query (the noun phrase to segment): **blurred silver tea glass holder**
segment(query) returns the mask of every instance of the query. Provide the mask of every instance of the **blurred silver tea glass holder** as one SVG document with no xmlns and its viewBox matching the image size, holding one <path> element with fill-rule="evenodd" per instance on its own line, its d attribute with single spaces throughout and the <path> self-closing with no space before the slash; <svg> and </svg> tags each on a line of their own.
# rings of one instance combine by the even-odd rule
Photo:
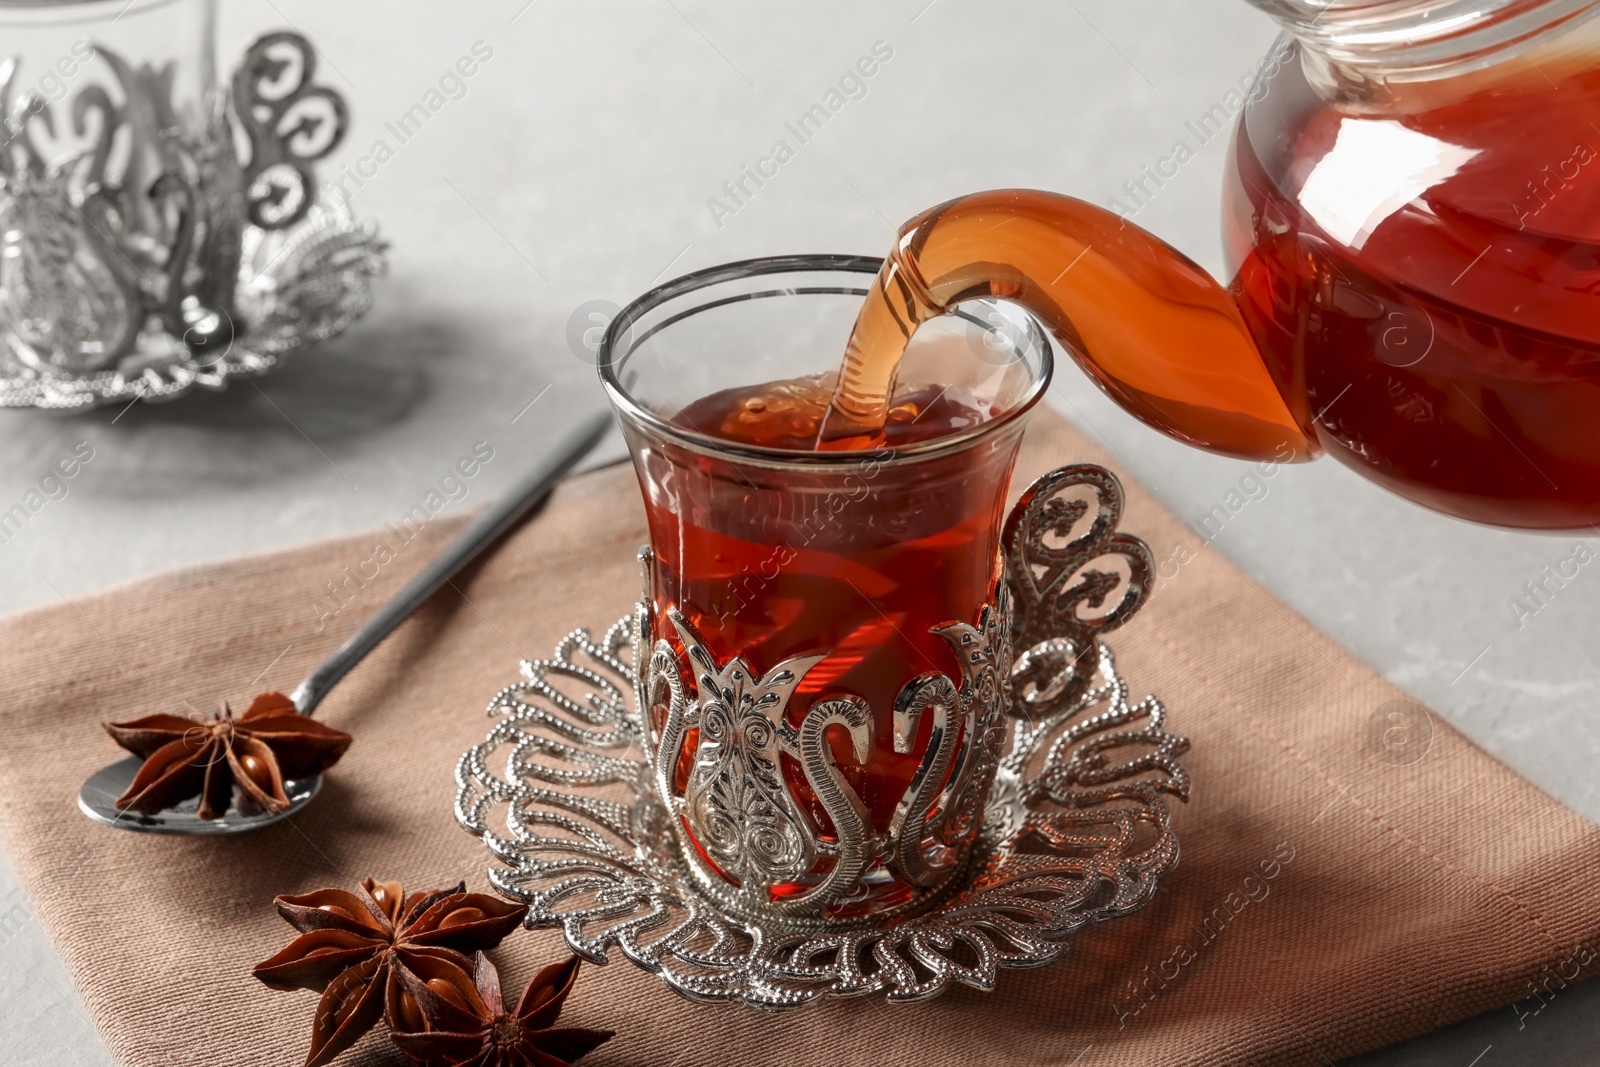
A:
<svg viewBox="0 0 1600 1067">
<path fill-rule="evenodd" d="M 349 121 L 344 99 L 316 81 L 316 51 L 302 35 L 283 31 L 264 35 L 250 47 L 226 90 L 215 84 L 215 0 L 0 0 L 0 26 L 28 51 L 0 61 L 0 406 L 73 410 L 111 402 L 170 399 L 197 387 L 220 390 L 230 378 L 265 374 L 291 352 L 339 334 L 371 307 L 371 279 L 385 270 L 384 246 L 371 225 L 355 222 L 345 204 L 319 199 L 313 166 L 342 142 Z"/>
<path fill-rule="evenodd" d="M 891 708 L 874 708 L 852 693 L 823 689 L 800 716 L 790 701 L 826 649 L 814 649 L 758 673 L 740 656 L 725 660 L 675 606 L 653 615 L 652 550 L 641 551 L 645 588 L 633 611 L 597 640 L 583 628 L 566 634 L 550 658 L 521 662 L 522 680 L 496 693 L 487 709 L 493 728 L 457 762 L 455 818 L 491 850 L 488 878 L 498 892 L 529 905 L 530 927 L 558 927 L 575 953 L 602 964 L 616 951 L 687 997 L 781 1010 L 832 996 L 879 994 L 896 1003 L 931 998 L 956 983 L 992 990 L 1001 968 L 1039 966 L 1061 958 L 1075 930 L 1141 908 L 1178 857 L 1167 797 L 1188 798 L 1190 779 L 1178 761 L 1189 743 L 1167 729 L 1167 711 L 1154 695 L 1134 700 L 1103 637 L 1132 618 L 1149 593 L 1154 561 L 1142 540 L 1119 532 L 1123 489 L 1107 469 L 1079 464 L 1055 470 L 1029 486 L 998 532 L 1003 575 L 973 618 L 947 620 L 931 629 L 954 653 L 954 676 L 932 671 L 905 682 Z M 717 308 L 773 335 L 768 349 L 813 347 L 763 316 L 755 301 L 767 298 L 822 300 L 851 317 L 879 261 L 857 257 L 777 257 L 714 268 L 662 285 L 614 320 L 602 351 L 601 374 L 617 403 L 620 379 L 606 352 Z M 916 768 L 886 827 L 878 826 L 836 762 L 828 731 L 846 733 L 859 762 L 872 748 L 875 731 L 892 727 L 895 752 L 912 757 Z M 763 348 L 729 336 L 729 320 L 717 320 L 716 344 L 746 356 Z M 1048 381 L 1049 344 L 1029 320 L 1042 354 L 1034 398 Z M 790 324 L 823 321 L 826 311 L 793 304 Z M 706 395 L 706 381 L 673 382 L 685 396 Z M 707 357 L 692 341 L 682 349 L 693 362 Z M 771 366 L 740 371 L 770 381 Z"/>
</svg>

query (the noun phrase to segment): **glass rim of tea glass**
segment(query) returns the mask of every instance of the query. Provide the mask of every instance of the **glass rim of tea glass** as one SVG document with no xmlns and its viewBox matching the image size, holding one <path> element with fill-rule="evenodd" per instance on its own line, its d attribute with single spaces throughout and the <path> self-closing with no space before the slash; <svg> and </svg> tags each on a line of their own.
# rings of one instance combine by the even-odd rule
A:
<svg viewBox="0 0 1600 1067">
<path fill-rule="evenodd" d="M 1054 351 L 1047 333 L 1032 315 L 1021 313 L 1028 328 L 1028 343 L 1038 350 L 1038 368 L 1026 394 L 993 418 L 966 429 L 914 443 L 876 449 L 829 451 L 796 450 L 741 443 L 702 433 L 671 422 L 634 399 L 617 374 L 633 351 L 657 332 L 692 315 L 726 305 L 759 298 L 798 295 L 869 295 L 870 281 L 859 289 L 813 286 L 803 288 L 781 287 L 717 299 L 665 319 L 637 338 L 631 338 L 631 328 L 653 310 L 673 300 L 717 284 L 770 275 L 828 271 L 876 276 L 883 261 L 881 257 L 838 254 L 795 254 L 739 260 L 691 272 L 654 287 L 630 302 L 610 321 L 599 347 L 597 367 L 603 385 L 618 411 L 691 451 L 714 457 L 732 456 L 767 467 L 855 467 L 868 455 L 884 465 L 915 462 L 960 451 L 1027 416 L 1048 390 L 1054 372 Z M 955 306 L 948 313 L 979 322 Z M 839 354 L 842 360 L 847 338 L 839 338 Z M 627 340 L 632 344 L 618 356 L 618 348 Z"/>
</svg>

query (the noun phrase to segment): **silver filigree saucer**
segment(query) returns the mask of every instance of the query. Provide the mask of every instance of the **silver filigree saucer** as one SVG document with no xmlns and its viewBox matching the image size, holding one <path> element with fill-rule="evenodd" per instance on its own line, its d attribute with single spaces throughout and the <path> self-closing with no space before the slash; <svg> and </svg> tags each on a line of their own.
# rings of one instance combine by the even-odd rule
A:
<svg viewBox="0 0 1600 1067">
<path fill-rule="evenodd" d="M 265 230 L 252 225 L 243 228 L 241 266 L 236 298 L 239 317 L 250 324 L 249 332 L 220 355 L 196 356 L 178 341 L 151 329 L 146 343 L 112 369 L 89 375 L 75 375 L 34 368 L 12 357 L 0 345 L 0 407 L 32 407 L 61 411 L 80 410 L 110 403 L 171 400 L 194 389 L 221 390 L 233 378 L 250 378 L 270 372 L 294 351 L 336 337 L 367 312 L 372 304 L 372 280 L 386 271 L 385 247 L 372 223 L 357 221 L 342 203 L 320 200 L 303 219 L 284 230 Z"/>
<path fill-rule="evenodd" d="M 487 711 L 498 720 L 485 741 L 466 752 L 457 765 L 456 817 L 499 861 L 487 873 L 497 891 L 529 905 L 529 927 L 560 927 L 571 949 L 594 963 L 607 963 L 612 948 L 692 1000 L 739 1002 L 765 1009 L 793 1008 L 826 997 L 883 993 L 890 1002 L 923 1001 L 958 983 L 989 991 L 1001 968 L 1043 966 L 1067 953 L 1070 935 L 1091 923 L 1127 914 L 1146 903 L 1179 854 L 1165 797 L 1187 798 L 1190 778 L 1177 761 L 1188 741 L 1166 730 L 1166 710 L 1152 694 L 1134 702 L 1101 635 L 1130 618 L 1148 591 L 1150 552 L 1138 539 L 1114 532 L 1121 510 L 1121 486 L 1102 468 L 1082 466 L 1054 471 L 1024 493 L 1006 526 L 1007 585 L 1017 613 L 1007 697 L 1014 722 L 966 866 L 914 914 L 846 922 L 737 913 L 705 893 L 683 856 L 659 789 L 639 697 L 644 605 L 596 640 L 579 629 L 562 638 L 550 659 L 522 662 L 524 680 L 497 693 Z M 1125 596 L 1105 613 L 1086 619 L 1077 609 L 1100 606 L 1120 584 Z M 1088 566 L 1111 555 L 1127 560 L 1126 576 Z"/>
</svg>

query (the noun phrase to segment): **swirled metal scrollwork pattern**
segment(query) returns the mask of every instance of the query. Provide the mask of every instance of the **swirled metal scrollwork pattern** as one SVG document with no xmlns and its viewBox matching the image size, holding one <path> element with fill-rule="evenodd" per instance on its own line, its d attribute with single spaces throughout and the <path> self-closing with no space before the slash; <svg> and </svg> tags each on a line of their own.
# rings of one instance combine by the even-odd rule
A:
<svg viewBox="0 0 1600 1067">
<path fill-rule="evenodd" d="M 819 844 L 784 779 L 779 756 L 814 759 L 821 734 L 814 729 L 806 732 L 812 748 L 803 758 L 798 737 L 787 729 L 783 718 L 790 696 L 819 656 L 785 661 L 757 680 L 741 658 L 720 667 L 699 635 L 676 610 L 668 614 L 687 650 L 694 672 L 698 699 L 688 700 L 680 687 L 668 705 L 664 737 L 680 737 L 688 728 L 697 731 L 695 757 L 682 798 L 676 796 L 671 777 L 680 763 L 680 747 L 663 745 L 656 751 L 657 798 L 665 798 L 673 814 L 692 827 L 706 855 L 693 854 L 699 876 L 711 885 L 720 879 L 719 869 L 738 881 L 740 898 L 756 907 L 769 886 L 795 881 L 813 868 Z M 671 647 L 661 640 L 655 654 L 663 664 L 651 674 L 673 669 Z M 854 736 L 859 749 L 870 734 L 870 712 L 866 723 L 857 722 Z"/>
<path fill-rule="evenodd" d="M 0 405 L 71 409 L 107 402 L 172 398 L 193 387 L 219 389 L 230 377 L 263 374 L 291 350 L 335 334 L 370 306 L 370 278 L 383 270 L 383 247 L 371 228 L 353 223 L 346 206 L 316 200 L 311 165 L 338 145 L 347 124 L 346 105 L 336 92 L 313 85 L 316 53 L 300 35 L 275 32 L 254 43 L 234 79 L 235 99 L 174 100 L 181 73 L 175 62 L 131 61 L 103 44 L 93 44 L 87 57 L 109 74 L 52 103 L 35 90 L 18 93 L 20 59 L 0 60 L 0 236 Z M 250 160 L 242 165 L 234 145 L 237 126 L 249 136 Z"/>
<path fill-rule="evenodd" d="M 338 335 L 368 311 L 372 304 L 372 281 L 386 271 L 386 246 L 370 223 L 355 220 L 342 204 L 318 205 L 303 221 L 290 229 L 270 232 L 247 226 L 242 236 L 242 262 L 236 271 L 239 317 L 251 323 L 249 338 L 232 343 L 223 353 L 197 357 L 183 348 L 147 357 L 139 355 L 108 368 L 90 373 L 46 374 L 0 345 L 0 407 L 34 407 L 50 410 L 80 410 L 106 404 L 173 399 L 193 390 L 220 391 L 233 379 L 257 377 L 273 370 L 296 351 Z"/>
<path fill-rule="evenodd" d="M 944 634 L 966 663 L 961 687 L 939 675 L 913 681 L 895 710 L 896 738 L 913 736 L 919 718 L 959 704 L 963 687 L 978 701 L 991 685 L 1015 721 L 976 724 L 967 748 L 932 757 L 948 766 L 978 765 L 966 789 L 979 800 L 965 827 L 959 824 L 960 800 L 913 789 L 900 822 L 922 817 L 922 836 L 973 834 L 968 859 L 927 909 L 855 923 L 829 922 L 809 907 L 784 915 L 732 907 L 726 894 L 713 895 L 677 843 L 688 794 L 676 785 L 677 758 L 694 719 L 662 714 L 690 701 L 686 682 L 642 603 L 597 642 L 581 629 L 561 639 L 552 658 L 522 663 L 523 680 L 499 692 L 488 706 L 495 725 L 457 764 L 456 819 L 486 843 L 495 860 L 488 877 L 499 892 L 530 905 L 529 926 L 559 926 L 573 951 L 598 964 L 617 951 L 689 998 L 787 1009 L 827 997 L 880 993 L 895 1001 L 925 1000 L 956 983 L 991 990 L 1002 968 L 1044 965 L 1065 955 L 1073 931 L 1142 907 L 1179 854 L 1165 798 L 1189 796 L 1190 780 L 1178 761 L 1188 742 L 1167 730 L 1167 711 L 1154 695 L 1134 702 L 1107 646 L 1093 636 L 1092 675 L 1069 697 L 1056 692 L 1047 707 L 1024 704 L 1019 681 L 1035 684 L 1022 663 L 1010 664 L 1009 646 L 1040 642 L 1039 613 L 1009 641 L 1001 612 Z M 851 702 L 822 707 L 795 729 L 773 712 L 809 665 L 792 661 L 758 679 L 737 659 L 721 665 L 709 653 L 694 656 L 696 679 L 729 714 L 717 727 L 755 727 L 747 752 L 768 760 L 800 752 L 806 777 L 831 812 L 860 803 L 847 789 L 829 797 L 823 791 L 843 781 L 821 736 L 836 723 L 859 745 L 871 721 Z M 1108 472 L 1081 468 L 1036 482 L 1012 517 L 1015 531 L 1054 494 L 1115 484 Z M 1025 567 L 1050 590 L 1049 571 L 1072 563 L 1058 551 L 1036 552 L 1039 539 L 1010 537 L 1012 588 Z M 889 844 L 863 837 L 859 846 L 831 842 L 842 884 Z M 776 835 L 760 847 L 764 866 L 734 859 L 764 877 L 784 877 L 799 864 Z M 728 790 L 716 802 L 738 812 L 755 803 L 765 818 L 794 819 L 782 798 Z M 751 771 L 764 790 L 772 785 L 764 767 Z M 941 778 L 935 764 L 925 764 L 928 782 Z M 937 847 L 922 854 L 936 866 Z M 1064 640 L 1085 640 L 1076 628 Z"/>
<path fill-rule="evenodd" d="M 233 76 L 234 106 L 250 142 L 250 157 L 244 168 L 244 185 L 249 221 L 266 230 L 288 228 L 303 219 L 315 200 L 315 177 L 312 164 L 330 154 L 342 141 L 349 124 L 347 103 L 337 91 L 314 84 L 318 58 L 308 39 L 297 33 L 282 31 L 265 35 L 252 44 Z"/>
<path fill-rule="evenodd" d="M 996 604 L 985 608 L 976 627 L 963 623 L 946 623 L 933 630 L 951 646 L 962 667 L 962 684 L 958 687 L 940 673 L 924 674 L 902 690 L 894 709 L 894 747 L 898 753 L 912 752 L 923 714 L 933 717 L 928 747 L 907 791 L 891 819 L 886 846 L 890 868 L 916 887 L 937 887 L 956 872 L 974 838 L 1003 740 L 1005 680 L 1010 666 L 1010 595 L 1003 584 L 996 594 Z"/>
<path fill-rule="evenodd" d="M 641 683 L 642 702 L 662 718 L 651 753 L 656 798 L 667 807 L 675 830 L 681 823 L 680 851 L 702 892 L 740 914 L 775 919 L 858 921 L 916 911 L 956 873 L 976 832 L 979 808 L 996 760 L 1008 616 L 1006 591 L 1000 588 L 997 603 L 983 608 L 978 624 L 946 623 L 933 631 L 949 643 L 962 665 L 960 684 L 935 671 L 913 679 L 902 689 L 894 710 L 894 748 L 911 755 L 924 716 L 931 717 L 929 742 L 885 833 L 877 832 L 862 801 L 836 763 L 826 731 L 841 727 L 859 764 L 867 762 L 874 739 L 874 712 L 864 701 L 848 693 L 828 694 L 812 703 L 796 726 L 788 713 L 791 696 L 824 655 L 787 659 L 759 678 L 739 656 L 720 664 L 701 635 L 675 608 L 666 612 L 689 664 L 690 678 L 683 677 L 671 642 L 658 638 Z M 782 757 L 795 761 L 826 819 L 814 818 L 784 775 Z M 685 754 L 693 756 L 682 789 L 676 783 Z M 848 903 L 848 915 L 829 910 Z"/>
<path fill-rule="evenodd" d="M 1008 579 L 1015 602 L 1015 666 L 1012 680 L 1017 689 L 1018 706 L 1028 716 L 1047 715 L 1078 700 L 1096 678 L 1101 637 L 1126 623 L 1147 599 L 1154 570 L 1152 553 L 1140 538 L 1116 531 L 1124 508 L 1121 484 L 1111 472 L 1097 465 L 1082 464 L 1059 468 L 1033 482 L 1010 512 L 1003 535 Z M 1090 566 L 1121 558 L 1128 574 Z M 1082 609 L 1101 609 L 1120 586 L 1120 595 L 1111 608 L 1096 615 L 1085 615 Z"/>
</svg>

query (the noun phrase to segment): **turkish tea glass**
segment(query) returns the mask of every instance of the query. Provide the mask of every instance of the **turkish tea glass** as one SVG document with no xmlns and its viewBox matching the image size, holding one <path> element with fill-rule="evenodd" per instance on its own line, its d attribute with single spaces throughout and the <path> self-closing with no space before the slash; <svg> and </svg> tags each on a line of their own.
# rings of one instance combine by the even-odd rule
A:
<svg viewBox="0 0 1600 1067">
<path fill-rule="evenodd" d="M 0 110 L 0 184 L 0 312 L 7 355 L 25 367 L 54 376 L 82 375 L 110 368 L 141 346 L 141 334 L 159 335 L 154 318 L 165 318 L 166 332 L 179 339 L 193 327 L 214 331 L 215 323 L 199 321 L 220 311 L 207 286 L 181 275 L 196 267 L 191 253 L 198 243 L 224 244 L 226 225 L 199 186 L 199 172 L 223 145 L 211 145 L 216 98 L 212 0 L 0 0 Z M 221 282 L 231 291 L 238 269 Z M 187 309 L 180 302 L 185 295 L 197 297 Z"/>
<path fill-rule="evenodd" d="M 930 439 L 868 451 L 799 451 L 738 443 L 691 429 L 677 418 L 689 404 L 723 391 L 834 373 L 879 259 L 801 255 L 728 264 L 671 281 L 636 300 L 612 322 L 600 352 L 600 373 L 624 430 L 649 517 L 647 627 L 684 681 L 681 701 L 699 708 L 676 726 L 668 718 L 676 685 L 647 684 L 652 754 L 687 864 L 705 886 L 736 908 L 829 919 L 882 915 L 924 901 L 960 869 L 976 832 L 998 754 L 996 722 L 955 716 L 977 700 L 998 706 L 1007 664 L 1001 536 L 1009 483 L 1027 415 L 1047 387 L 1053 365 L 1050 345 L 1031 317 L 1003 301 L 978 301 L 921 326 L 905 353 L 895 397 L 951 392 L 986 410 L 989 418 Z"/>
</svg>

